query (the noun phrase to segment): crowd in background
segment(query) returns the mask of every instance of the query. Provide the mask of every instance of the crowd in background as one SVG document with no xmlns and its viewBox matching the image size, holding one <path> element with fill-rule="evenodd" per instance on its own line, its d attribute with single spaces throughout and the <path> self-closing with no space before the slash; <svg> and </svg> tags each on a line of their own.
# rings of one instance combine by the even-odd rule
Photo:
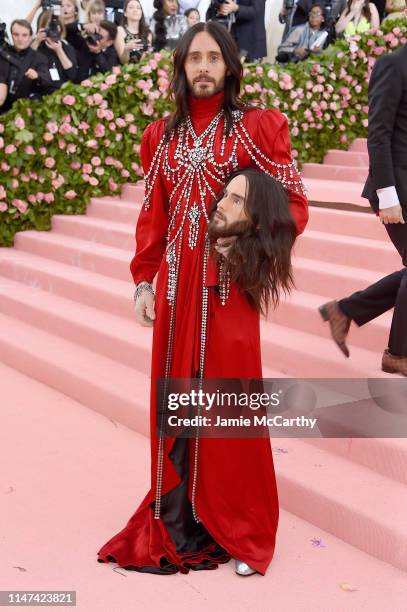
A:
<svg viewBox="0 0 407 612">
<path fill-rule="evenodd" d="M 18 98 L 37 98 L 54 91 L 67 81 L 78 83 L 99 72 L 107 72 L 120 63 L 138 62 L 148 52 L 174 48 L 187 29 L 199 21 L 216 20 L 234 35 L 243 61 L 261 61 L 267 54 L 265 19 L 265 0 L 210 0 L 206 5 L 200 0 L 154 0 L 154 13 L 149 20 L 145 16 L 141 0 L 36 0 L 29 14 L 11 23 L 11 39 L 7 43 L 5 29 L 0 27 L 0 113 L 7 111 Z M 311 55 L 319 53 L 336 38 L 361 33 L 378 28 L 381 21 L 403 12 L 407 0 L 291 0 L 284 0 L 278 20 L 285 25 L 281 42 L 277 49 L 276 63 L 299 62 Z"/>
</svg>

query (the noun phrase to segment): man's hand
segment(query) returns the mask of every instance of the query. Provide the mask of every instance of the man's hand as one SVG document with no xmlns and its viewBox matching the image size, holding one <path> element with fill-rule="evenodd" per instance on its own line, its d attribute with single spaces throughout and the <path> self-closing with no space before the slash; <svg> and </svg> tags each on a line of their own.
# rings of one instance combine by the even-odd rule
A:
<svg viewBox="0 0 407 612">
<path fill-rule="evenodd" d="M 295 55 L 301 59 L 305 57 L 307 54 L 307 50 L 304 48 L 303 48 L 297 47 L 299 48 L 295 48 L 293 52 Z"/>
<path fill-rule="evenodd" d="M 233 12 L 236 12 L 238 9 L 238 4 L 230 0 L 226 0 L 226 2 L 222 3 L 219 8 L 218 13 L 224 16 L 226 16 Z"/>
<path fill-rule="evenodd" d="M 233 235 L 228 237 L 222 238 L 218 238 L 214 247 L 217 252 L 227 258 L 231 249 L 231 248 L 235 242 L 238 237 L 237 235 Z"/>
<path fill-rule="evenodd" d="M 136 318 L 139 324 L 143 326 L 153 326 L 155 317 L 155 299 L 153 294 L 149 290 L 144 289 L 136 300 L 135 304 L 135 308 Z"/>
<path fill-rule="evenodd" d="M 385 224 L 400 223 L 404 224 L 405 222 L 403 218 L 402 209 L 400 205 L 389 207 L 384 209 L 380 209 L 379 214 L 381 222 Z"/>
<path fill-rule="evenodd" d="M 53 40 L 49 38 L 48 37 L 45 41 L 46 46 L 52 50 L 56 53 L 63 51 L 62 43 L 61 40 Z"/>
<path fill-rule="evenodd" d="M 30 68 L 25 72 L 25 76 L 31 80 L 35 80 L 39 78 L 38 72 L 33 69 L 34 68 Z"/>
</svg>

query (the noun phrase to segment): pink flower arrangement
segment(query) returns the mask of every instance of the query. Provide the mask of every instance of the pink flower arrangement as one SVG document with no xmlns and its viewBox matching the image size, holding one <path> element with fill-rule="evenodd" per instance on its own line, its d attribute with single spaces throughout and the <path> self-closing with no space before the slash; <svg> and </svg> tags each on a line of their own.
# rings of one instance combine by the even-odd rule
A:
<svg viewBox="0 0 407 612">
<path fill-rule="evenodd" d="M 69 106 L 73 106 L 76 102 L 76 98 L 72 95 L 66 95 L 62 98 L 62 102 L 66 105 Z"/>
</svg>

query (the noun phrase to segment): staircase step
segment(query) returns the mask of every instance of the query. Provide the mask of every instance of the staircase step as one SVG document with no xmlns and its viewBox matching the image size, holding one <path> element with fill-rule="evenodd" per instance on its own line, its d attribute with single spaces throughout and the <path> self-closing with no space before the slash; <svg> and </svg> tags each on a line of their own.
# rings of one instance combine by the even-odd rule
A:
<svg viewBox="0 0 407 612">
<path fill-rule="evenodd" d="M 349 148 L 349 151 L 354 152 L 360 152 L 367 153 L 367 139 L 363 138 L 356 138 L 351 144 Z"/>
<path fill-rule="evenodd" d="M 127 200 L 122 200 L 118 202 L 110 202 L 102 198 L 92 198 L 89 204 L 88 203 L 86 214 L 88 218 L 97 218 L 115 221 L 121 223 L 128 223 L 135 229 L 139 211 L 141 208 L 141 204 L 137 203 L 132 203 Z"/>
<path fill-rule="evenodd" d="M 369 165 L 369 161 L 368 154 L 364 152 L 352 151 L 339 150 L 331 149 L 326 154 L 323 161 L 323 164 L 357 167 L 362 167 L 366 169 Z"/>
<path fill-rule="evenodd" d="M 339 299 L 347 296 L 366 287 L 379 280 L 384 276 L 384 273 L 322 261 L 314 260 L 310 258 L 296 257 L 293 260 L 294 277 L 296 289 L 302 291 L 309 293 L 322 294 L 331 298 Z"/>
<path fill-rule="evenodd" d="M 262 356 L 263 363 L 275 370 L 281 371 L 289 377 L 310 378 L 394 378 L 398 375 L 385 374 L 381 369 L 381 353 L 350 345 L 349 348 L 351 357 L 347 359 L 332 340 L 328 337 L 316 336 L 306 332 L 280 325 L 272 321 L 261 320 Z"/>
<path fill-rule="evenodd" d="M 319 306 L 330 300 L 328 297 L 296 290 L 284 300 L 278 308 L 273 312 L 272 321 L 280 325 L 308 333 L 317 336 L 331 338 L 329 325 L 323 321 L 318 310 Z M 380 353 L 388 346 L 388 337 L 391 324 L 392 313 L 385 313 L 368 324 L 360 327 L 355 324 L 351 325 L 348 341 L 349 345 L 356 346 Z"/>
<path fill-rule="evenodd" d="M 363 188 L 363 184 L 356 182 L 329 180 L 325 178 L 318 178 L 304 177 L 304 183 L 307 190 L 307 196 L 311 204 L 314 203 L 325 206 L 345 209 L 348 208 L 354 208 L 363 210 L 370 209 L 369 203 L 366 199 L 361 197 Z"/>
<path fill-rule="evenodd" d="M 323 231 L 326 233 L 333 233 L 337 235 L 352 236 L 358 238 L 366 238 L 376 240 L 381 240 L 390 244 L 390 240 L 386 231 L 379 219 L 373 212 L 368 213 L 364 212 L 357 212 L 311 206 L 309 210 L 309 220 L 307 224 L 306 231 L 312 230 Z"/>
<path fill-rule="evenodd" d="M 152 329 L 138 325 L 135 319 L 123 318 L 35 288 L 29 287 L 14 281 L 0 278 L 0 312 L 24 322 L 64 338 L 72 343 L 100 354 L 129 367 L 134 368 L 148 376 L 150 372 L 150 364 L 152 333 Z"/>
<path fill-rule="evenodd" d="M 84 240 L 63 234 L 54 230 L 50 232 L 39 232 L 31 230 L 17 232 L 15 238 L 15 249 L 27 252 L 56 261 L 125 281 L 131 281 L 130 262 L 134 254 L 122 249 Z"/>
<path fill-rule="evenodd" d="M 68 216 L 64 215 L 54 215 L 52 218 L 52 230 L 58 233 L 88 241 L 118 248 L 128 251 L 135 250 L 135 225 L 133 226 L 129 223 L 125 223 L 81 215 Z"/>
<path fill-rule="evenodd" d="M 141 203 L 144 198 L 145 185 L 144 181 L 139 181 L 136 183 L 127 183 L 123 185 L 121 195 L 122 200 L 128 200 L 133 202 L 137 202 Z"/>
<path fill-rule="evenodd" d="M 24 374 L 53 388 L 96 411 L 146 435 L 149 431 L 149 394 L 150 378 L 134 369 L 125 366 L 97 353 L 7 315 L 0 313 L 0 351 L 2 362 Z"/>
<path fill-rule="evenodd" d="M 301 173 L 304 179 L 313 178 L 336 181 L 339 182 L 355 182 L 363 185 L 366 180 L 368 172 L 368 167 L 341 166 L 336 164 L 332 165 L 325 163 L 321 164 L 317 163 L 304 163 L 301 169 Z M 340 189 L 339 184 L 338 187 Z"/>
<path fill-rule="evenodd" d="M 300 257 L 311 258 L 321 261 L 349 266 L 365 267 L 366 269 L 387 274 L 402 267 L 400 257 L 390 242 L 386 243 L 381 240 L 376 240 L 331 234 L 325 232 L 313 230 L 308 230 L 298 238 L 294 249 L 295 255 Z"/>
<path fill-rule="evenodd" d="M 407 524 L 405 520 L 405 509 L 407 505 L 407 488 L 403 485 L 343 458 L 326 452 L 299 439 L 292 439 L 283 438 L 281 444 L 288 452 L 275 454 L 276 473 L 279 487 L 279 500 L 282 507 L 308 521 L 314 520 L 317 515 L 320 527 L 372 555 L 405 571 L 407 570 Z M 273 448 L 278 440 L 273 438 Z M 312 447 L 316 452 L 309 452 Z"/>
<path fill-rule="evenodd" d="M 133 300 L 134 284 L 132 280 L 125 281 L 106 276 L 92 271 L 66 264 L 17 249 L 0 248 L 0 275 L 23 284 L 90 306 L 94 306 L 111 314 L 129 318 L 134 322 L 134 304 Z"/>
<path fill-rule="evenodd" d="M 406 485 L 407 483 L 407 442 L 406 438 L 363 438 L 359 437 L 349 438 L 310 438 L 304 439 L 304 441 L 317 447 L 322 450 L 342 456 L 352 462 L 355 462 L 383 475 Z"/>
</svg>

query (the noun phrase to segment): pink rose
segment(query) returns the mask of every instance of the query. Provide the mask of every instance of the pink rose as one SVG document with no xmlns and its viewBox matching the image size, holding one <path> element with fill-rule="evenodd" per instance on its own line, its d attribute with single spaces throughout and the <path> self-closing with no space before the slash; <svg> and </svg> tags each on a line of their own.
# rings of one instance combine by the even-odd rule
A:
<svg viewBox="0 0 407 612">
<path fill-rule="evenodd" d="M 96 140 L 92 139 L 88 141 L 87 141 L 86 145 L 87 147 L 92 149 L 96 149 L 98 148 L 98 144 Z"/>
<path fill-rule="evenodd" d="M 19 185 L 19 181 L 16 179 L 12 179 L 11 183 L 11 187 L 14 189 L 17 189 Z"/>
<path fill-rule="evenodd" d="M 72 95 L 65 95 L 62 99 L 63 103 L 69 106 L 73 106 L 75 104 L 76 100 L 76 98 Z"/>
<path fill-rule="evenodd" d="M 44 132 L 43 139 L 47 142 L 48 142 L 52 141 L 54 137 L 52 133 L 48 132 L 46 132 L 45 134 Z"/>
<path fill-rule="evenodd" d="M 92 176 L 89 179 L 89 181 L 90 185 L 95 186 L 97 186 L 99 183 L 98 179 L 96 177 Z"/>
<path fill-rule="evenodd" d="M 35 204 L 36 202 L 36 196 L 34 194 L 30 194 L 29 196 L 28 194 L 28 200 L 31 204 Z"/>
<path fill-rule="evenodd" d="M 108 75 L 105 80 L 105 83 L 108 85 L 112 85 L 116 83 L 117 79 L 116 74 L 113 73 L 113 74 Z"/>
<path fill-rule="evenodd" d="M 113 166 L 115 162 L 114 158 L 110 156 L 107 156 L 105 160 L 105 164 L 108 166 Z"/>
<path fill-rule="evenodd" d="M 10 144 L 5 147 L 5 153 L 6 155 L 10 155 L 14 153 L 17 150 L 15 146 L 16 145 Z"/>
<path fill-rule="evenodd" d="M 103 176 L 105 171 L 104 168 L 100 167 L 96 167 L 94 173 L 95 171 L 95 174 L 99 176 Z"/>
<path fill-rule="evenodd" d="M 84 87 L 91 87 L 93 84 L 91 80 L 90 79 L 86 79 L 82 81 L 81 84 Z"/>
<path fill-rule="evenodd" d="M 55 198 L 54 199 L 54 194 L 51 192 L 44 194 L 44 199 L 46 203 L 50 204 L 50 203 L 54 202 Z"/>
<path fill-rule="evenodd" d="M 51 121 L 46 124 L 46 126 L 49 133 L 54 134 L 58 132 L 58 126 L 56 122 L 55 121 Z"/>
<path fill-rule="evenodd" d="M 108 185 L 110 190 L 112 191 L 116 191 L 118 188 L 118 186 L 116 182 L 110 177 L 109 176 Z"/>
<path fill-rule="evenodd" d="M 24 119 L 20 116 L 17 116 L 14 122 L 16 128 L 19 129 L 24 129 L 25 127 L 25 123 Z"/>
<path fill-rule="evenodd" d="M 0 137 L 0 148 L 4 148 L 4 141 L 3 137 Z"/>
<path fill-rule="evenodd" d="M 7 204 L 3 202 L 0 202 L 0 212 L 5 212 L 8 208 Z"/>
<path fill-rule="evenodd" d="M 116 75 L 121 73 L 121 67 L 119 66 L 114 66 L 112 69 L 113 74 L 117 74 Z"/>
<path fill-rule="evenodd" d="M 44 156 L 45 155 L 47 154 L 47 149 L 44 147 L 40 147 L 39 150 L 40 155 Z"/>
<path fill-rule="evenodd" d="M 95 126 L 94 133 L 97 138 L 103 137 L 105 134 L 105 128 L 102 123 L 99 123 Z"/>
<path fill-rule="evenodd" d="M 81 163 L 79 162 L 72 162 L 71 165 L 70 165 L 73 170 L 79 170 L 81 167 Z"/>
<path fill-rule="evenodd" d="M 130 85 L 128 86 L 127 87 L 127 93 L 130 95 L 134 93 L 134 87 Z"/>
<path fill-rule="evenodd" d="M 12 205 L 18 209 L 21 213 L 25 213 L 28 207 L 28 203 L 19 199 L 13 199 L 12 201 Z"/>
<path fill-rule="evenodd" d="M 6 197 L 6 192 L 5 188 L 1 185 L 0 186 L 0 200 L 5 199 Z"/>
<path fill-rule="evenodd" d="M 105 117 L 107 121 L 111 122 L 114 118 L 114 114 L 110 109 L 106 109 L 108 110 L 105 110 Z"/>
<path fill-rule="evenodd" d="M 53 158 L 49 157 L 47 157 L 44 163 L 45 167 L 50 169 L 54 167 L 55 165 L 55 160 Z"/>
<path fill-rule="evenodd" d="M 116 125 L 121 128 L 124 128 L 126 126 L 126 122 L 121 118 L 117 118 L 116 121 Z"/>
<path fill-rule="evenodd" d="M 29 155 L 33 155 L 35 154 L 35 150 L 34 149 L 31 145 L 27 145 L 25 148 L 25 153 Z"/>
<path fill-rule="evenodd" d="M 83 173 L 87 174 L 91 174 L 93 170 L 92 165 L 88 163 L 84 163 L 82 169 Z"/>
<path fill-rule="evenodd" d="M 95 93 L 93 96 L 94 103 L 97 105 L 100 105 L 104 99 L 102 95 L 98 93 Z"/>
<path fill-rule="evenodd" d="M 97 156 L 93 156 L 91 160 L 91 164 L 94 166 L 100 166 L 101 164 L 101 159 Z"/>
<path fill-rule="evenodd" d="M 74 190 L 70 190 L 64 193 L 65 197 L 65 198 L 69 200 L 74 199 L 77 195 L 75 191 Z"/>
<path fill-rule="evenodd" d="M 67 147 L 67 152 L 71 154 L 76 152 L 77 148 L 77 146 L 73 143 L 69 143 Z"/>
</svg>

